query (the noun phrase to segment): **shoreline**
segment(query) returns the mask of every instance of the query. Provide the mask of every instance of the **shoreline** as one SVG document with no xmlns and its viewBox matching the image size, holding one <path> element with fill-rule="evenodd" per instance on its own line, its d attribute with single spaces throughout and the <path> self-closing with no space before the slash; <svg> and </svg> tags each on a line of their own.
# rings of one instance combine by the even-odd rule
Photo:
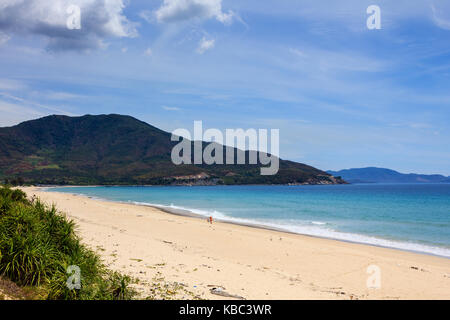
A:
<svg viewBox="0 0 450 320">
<path fill-rule="evenodd" d="M 143 261 L 154 260 L 156 256 L 167 261 L 164 266 L 154 267 L 172 282 L 181 279 L 202 298 L 211 299 L 220 298 L 211 294 L 204 281 L 222 286 L 232 293 L 251 299 L 427 299 L 450 298 L 450 265 L 449 258 L 397 249 L 300 234 L 266 227 L 217 220 L 211 226 L 203 216 L 172 212 L 158 207 L 90 198 L 89 196 L 45 191 L 39 188 L 22 188 L 30 197 L 33 193 L 47 203 L 54 203 L 80 226 L 83 238 L 91 245 L 100 244 L 108 254 L 101 254 L 110 265 L 139 278 L 149 271 L 127 263 L 139 255 L 148 257 L 138 259 Z M 372 264 L 378 265 L 389 280 L 381 289 L 371 290 L 366 287 L 367 267 Z M 144 240 L 150 244 L 148 253 L 135 239 Z M 111 255 L 116 255 L 115 250 L 121 251 L 121 263 L 111 259 Z M 243 275 L 248 279 L 245 288 L 241 288 Z M 191 271 L 180 271 L 188 266 Z M 258 266 L 250 271 L 248 266 Z M 147 282 L 153 279 L 146 276 Z"/>
<path fill-rule="evenodd" d="M 427 255 L 446 259 L 450 259 L 450 257 L 423 251 L 405 249 L 368 243 L 349 240 L 303 233 L 286 230 L 281 227 L 269 226 L 267 225 L 249 222 L 242 222 L 229 220 L 225 219 L 215 218 L 214 221 L 217 222 L 241 226 L 258 229 L 278 232 L 284 234 L 291 234 L 320 239 L 363 245 L 400 251 L 405 252 Z M 124 202 L 98 198 L 98 200 L 116 203 L 130 204 L 140 206 L 146 206 L 160 210 L 169 214 L 190 217 L 204 220 L 207 217 L 202 215 L 190 212 L 189 209 L 177 209 L 165 208 L 161 205 L 142 204 L 131 202 Z M 81 194 L 77 194 L 81 196 L 86 196 Z"/>
<path fill-rule="evenodd" d="M 244 222 L 229 219 L 217 218 L 214 217 L 214 221 L 217 222 L 230 224 L 259 229 L 273 231 L 282 233 L 298 235 L 302 236 L 348 243 L 363 245 L 412 253 L 427 255 L 450 260 L 450 256 L 441 255 L 436 253 L 418 250 L 402 248 L 392 246 L 373 243 L 339 238 L 330 236 L 324 236 L 304 233 L 287 230 L 282 227 L 272 226 L 250 221 Z M 153 208 L 170 214 L 200 219 L 204 220 L 209 216 L 191 212 L 195 209 L 181 208 L 171 208 L 167 206 L 134 201 L 119 201 L 90 196 L 83 194 L 68 192 L 60 192 L 64 194 L 71 194 L 96 200 L 114 203 L 128 204 Z M 372 237 L 371 238 L 383 241 L 390 241 L 402 244 L 407 244 L 407 241 L 395 240 L 389 240 L 381 238 Z M 65 186 L 64 188 L 68 188 L 87 187 L 92 188 L 98 186 Z M 348 234 L 365 237 L 370 237 L 364 234 L 350 233 Z M 437 246 L 425 245 L 432 249 L 440 249 L 442 248 Z M 59 186 L 53 187 L 35 187 L 40 189 L 55 188 L 60 188 Z M 143 186 L 127 186 L 130 187 L 145 187 Z M 47 192 L 59 192 L 57 191 L 44 191 Z M 412 243 L 418 245 L 420 244 L 414 243 Z"/>
</svg>

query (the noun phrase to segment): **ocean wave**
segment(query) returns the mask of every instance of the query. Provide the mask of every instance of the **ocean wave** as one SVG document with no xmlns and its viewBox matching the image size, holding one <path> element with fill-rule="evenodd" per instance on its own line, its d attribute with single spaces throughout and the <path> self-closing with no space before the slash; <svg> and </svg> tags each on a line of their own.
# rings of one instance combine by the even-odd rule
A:
<svg viewBox="0 0 450 320">
<path fill-rule="evenodd" d="M 327 223 L 326 222 L 316 221 L 311 221 L 311 224 L 318 225 L 326 225 Z"/>
</svg>

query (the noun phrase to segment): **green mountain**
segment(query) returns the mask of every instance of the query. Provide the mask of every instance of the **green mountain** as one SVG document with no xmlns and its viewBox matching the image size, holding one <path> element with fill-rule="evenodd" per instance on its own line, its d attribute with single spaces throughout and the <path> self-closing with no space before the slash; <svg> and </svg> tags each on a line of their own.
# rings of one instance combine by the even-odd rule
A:
<svg viewBox="0 0 450 320">
<path fill-rule="evenodd" d="M 335 171 L 326 171 L 329 173 L 336 176 L 340 176 L 347 181 L 353 183 L 450 183 L 450 177 L 446 177 L 438 174 L 432 175 L 416 174 L 412 173 L 408 174 L 404 174 L 390 169 L 371 167 L 365 168 L 358 168 Z"/>
<path fill-rule="evenodd" d="M 39 184 L 108 185 L 116 184 L 123 185 L 198 184 L 203 185 L 226 184 L 323 184 L 346 183 L 340 179 L 336 179 L 327 173 L 304 164 L 280 160 L 280 171 L 274 176 L 260 176 L 260 165 L 174 165 L 171 160 L 171 149 L 177 143 L 170 140 L 171 134 L 129 116 L 117 115 L 106 115 L 72 117 L 55 115 L 21 123 L 12 127 L 0 128 L 0 180 L 22 180 L 27 183 Z"/>
</svg>

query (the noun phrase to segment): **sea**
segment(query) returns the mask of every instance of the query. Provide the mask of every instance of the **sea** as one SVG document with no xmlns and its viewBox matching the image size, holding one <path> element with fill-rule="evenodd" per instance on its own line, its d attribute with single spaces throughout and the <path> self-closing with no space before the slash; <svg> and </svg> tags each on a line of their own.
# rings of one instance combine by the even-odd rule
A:
<svg viewBox="0 0 450 320">
<path fill-rule="evenodd" d="M 424 253 L 450 258 L 450 184 L 349 184 L 351 185 L 253 186 L 128 186 L 106 187 L 59 187 L 46 189 L 52 191 L 84 195 L 98 199 L 157 207 L 177 213 L 183 212 L 229 222 L 265 227 L 294 233 Z"/>
</svg>

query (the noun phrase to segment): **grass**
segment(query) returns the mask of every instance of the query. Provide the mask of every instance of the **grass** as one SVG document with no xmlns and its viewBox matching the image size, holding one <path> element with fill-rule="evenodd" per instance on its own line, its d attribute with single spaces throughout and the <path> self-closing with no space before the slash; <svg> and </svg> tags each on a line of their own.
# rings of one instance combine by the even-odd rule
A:
<svg viewBox="0 0 450 320">
<path fill-rule="evenodd" d="M 55 164 L 51 164 L 49 165 L 44 165 L 38 166 L 34 169 L 38 170 L 53 169 L 58 169 L 58 170 L 62 168 L 59 165 Z"/>
<path fill-rule="evenodd" d="M 76 234 L 74 222 L 69 220 L 54 207 L 47 206 L 38 200 L 31 201 L 27 199 L 26 194 L 19 190 L 14 190 L 7 187 L 0 187 L 0 275 L 12 281 L 19 286 L 33 289 L 35 298 L 43 299 L 96 300 L 109 300 L 132 299 L 136 293 L 130 286 L 131 281 L 129 277 L 111 271 L 106 268 L 97 254 L 82 244 Z M 70 289 L 67 282 L 71 274 L 67 273 L 69 266 L 79 266 L 81 281 L 81 289 Z"/>
</svg>

